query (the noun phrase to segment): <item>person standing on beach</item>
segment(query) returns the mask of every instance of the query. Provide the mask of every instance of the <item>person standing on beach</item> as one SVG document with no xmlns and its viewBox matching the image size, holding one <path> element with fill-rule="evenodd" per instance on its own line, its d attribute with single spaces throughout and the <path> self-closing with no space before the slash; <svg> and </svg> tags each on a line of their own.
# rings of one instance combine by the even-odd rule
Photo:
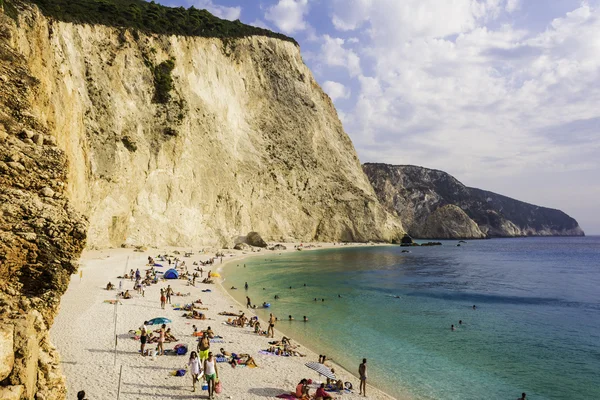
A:
<svg viewBox="0 0 600 400">
<path fill-rule="evenodd" d="M 245 290 L 248 290 L 248 284 L 249 283 L 245 282 Z"/>
<path fill-rule="evenodd" d="M 276 318 L 272 315 L 274 314 L 270 313 L 269 324 L 267 332 L 267 337 L 269 337 L 269 332 L 272 339 L 274 336 L 274 329 Z"/>
<path fill-rule="evenodd" d="M 201 373 L 201 368 L 200 361 L 195 351 L 192 351 L 189 358 L 188 365 L 193 381 L 193 390 L 191 391 L 195 392 L 196 388 L 196 382 L 198 381 L 200 373 Z"/>
<path fill-rule="evenodd" d="M 203 277 L 203 268 L 200 268 L 200 277 Z"/>
<path fill-rule="evenodd" d="M 364 358 L 362 363 L 359 366 L 359 371 L 358 369 L 360 380 L 360 387 L 359 385 L 360 394 L 358 395 L 364 395 L 366 398 L 366 392 L 367 370 L 367 360 L 368 359 Z"/>
<path fill-rule="evenodd" d="M 209 395 L 209 399 L 214 399 L 215 384 L 218 379 L 218 373 L 217 364 L 212 352 L 208 352 L 208 358 L 204 362 L 204 366 L 205 378 L 207 382 L 208 386 Z"/>
<path fill-rule="evenodd" d="M 200 360 L 201 361 L 205 361 L 208 357 L 210 346 L 210 341 L 209 336 L 207 332 L 204 332 L 202 337 L 199 342 L 197 348 L 199 354 Z"/>
<path fill-rule="evenodd" d="M 158 355 L 164 355 L 164 346 L 165 336 L 166 326 L 164 323 L 159 331 L 158 345 L 157 347 Z"/>
<path fill-rule="evenodd" d="M 160 298 L 161 308 L 165 310 L 166 300 L 165 294 L 163 289 L 161 287 L 160 292 Z"/>
<path fill-rule="evenodd" d="M 173 293 L 173 291 L 169 284 L 166 290 L 166 300 L 170 305 L 171 303 L 171 296 Z"/>
<path fill-rule="evenodd" d="M 141 330 L 140 339 L 141 345 L 140 349 L 142 356 L 145 356 L 145 345 L 147 341 L 147 329 L 146 325 L 148 324 L 148 321 L 144 321 L 144 322 L 140 329 Z"/>
</svg>

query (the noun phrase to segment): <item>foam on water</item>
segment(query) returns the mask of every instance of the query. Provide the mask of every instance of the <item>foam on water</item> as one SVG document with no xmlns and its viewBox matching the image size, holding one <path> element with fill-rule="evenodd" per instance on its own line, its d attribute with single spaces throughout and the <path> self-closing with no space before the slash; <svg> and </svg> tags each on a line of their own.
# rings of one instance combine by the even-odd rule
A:
<svg viewBox="0 0 600 400">
<path fill-rule="evenodd" d="M 263 318 L 272 312 L 282 319 L 277 328 L 333 358 L 350 371 L 356 371 L 362 357 L 368 358 L 371 381 L 391 394 L 399 395 L 408 392 L 418 398 L 449 399 L 515 399 L 524 391 L 534 399 L 600 399 L 600 237 L 581 238 L 538 238 L 473 241 L 456 248 L 456 242 L 446 242 L 440 247 L 410 248 L 411 253 L 401 253 L 402 248 L 389 246 L 335 249 L 279 255 L 273 251 L 264 255 L 225 269 L 227 285 L 242 288 L 247 280 L 250 289 L 230 292 L 243 303 L 247 293 L 256 304 L 271 302 L 271 309 L 257 310 Z M 450 324 L 458 325 L 459 319 L 465 323 L 455 331 L 450 330 Z M 305 314 L 309 319 L 308 324 L 300 321 Z M 286 321 L 288 315 L 293 315 L 296 321 Z"/>
</svg>

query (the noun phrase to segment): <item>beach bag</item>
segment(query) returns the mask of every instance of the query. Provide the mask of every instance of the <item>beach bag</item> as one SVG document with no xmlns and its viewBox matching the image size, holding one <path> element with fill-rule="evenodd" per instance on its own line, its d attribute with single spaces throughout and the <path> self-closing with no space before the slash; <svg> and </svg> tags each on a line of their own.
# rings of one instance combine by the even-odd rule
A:
<svg viewBox="0 0 600 400">
<path fill-rule="evenodd" d="M 215 386 L 215 393 L 220 394 L 222 391 L 222 385 L 220 381 L 218 381 Z"/>
<path fill-rule="evenodd" d="M 176 348 L 177 355 L 184 355 L 186 354 L 188 350 L 187 347 L 182 345 L 183 346 L 179 346 L 181 347 Z"/>
<path fill-rule="evenodd" d="M 204 390 L 208 391 L 209 385 L 208 387 L 208 383 L 203 383 L 202 388 L 202 390 Z"/>
<path fill-rule="evenodd" d="M 184 369 L 179 369 L 181 370 L 177 370 L 175 376 L 184 376 L 186 374 L 186 370 Z"/>
</svg>

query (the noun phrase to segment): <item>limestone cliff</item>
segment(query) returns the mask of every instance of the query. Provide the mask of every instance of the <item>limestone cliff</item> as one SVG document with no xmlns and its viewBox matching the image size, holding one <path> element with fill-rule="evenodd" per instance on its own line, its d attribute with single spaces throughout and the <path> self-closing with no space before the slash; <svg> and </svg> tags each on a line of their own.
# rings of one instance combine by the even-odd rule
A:
<svg viewBox="0 0 600 400">
<path fill-rule="evenodd" d="M 58 145 L 69 158 L 67 194 L 74 208 L 89 218 L 88 245 L 98 247 L 128 244 L 174 245 L 231 244 L 235 236 L 256 230 L 267 240 L 307 240 L 390 241 L 403 232 L 400 223 L 381 207 L 362 169 L 351 142 L 343 130 L 330 98 L 322 91 L 303 62 L 298 48 L 293 42 L 258 36 L 232 40 L 158 35 L 96 25 L 79 25 L 47 19 L 36 9 L 20 13 L 20 27 L 16 32 L 16 48 L 26 59 L 32 75 L 39 80 L 38 94 L 32 106 L 36 116 L 56 137 Z M 162 70 L 173 86 L 164 99 L 157 98 L 157 72 Z"/>
<path fill-rule="evenodd" d="M 363 169 L 369 178 L 380 200 L 388 210 L 396 212 L 411 236 L 421 238 L 436 238 L 440 239 L 457 238 L 507 237 L 522 236 L 580 236 L 584 234 L 576 221 L 561 211 L 533 205 L 490 192 L 465 186 L 453 177 L 445 172 L 414 166 L 397 166 L 367 163 L 363 165 Z"/>
</svg>

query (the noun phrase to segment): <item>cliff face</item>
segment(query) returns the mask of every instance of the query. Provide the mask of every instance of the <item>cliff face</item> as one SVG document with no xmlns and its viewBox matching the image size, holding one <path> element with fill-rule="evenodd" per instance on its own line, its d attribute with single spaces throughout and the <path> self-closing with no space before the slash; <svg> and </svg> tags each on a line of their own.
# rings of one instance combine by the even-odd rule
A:
<svg viewBox="0 0 600 400">
<path fill-rule="evenodd" d="M 291 42 L 263 37 L 225 40 L 205 38 L 149 35 L 105 26 L 76 25 L 51 21 L 35 11 L 22 14 L 16 42 L 17 49 L 27 59 L 32 75 L 39 79 L 39 94 L 32 105 L 37 117 L 56 135 L 58 146 L 66 152 L 69 160 L 67 195 L 78 212 L 89 217 L 89 245 L 99 247 L 133 244 L 169 245 L 230 244 L 235 236 L 257 230 L 266 240 L 366 240 L 389 241 L 403 232 L 400 223 L 381 207 L 370 184 L 363 173 L 351 141 L 345 133 L 330 99 L 323 93 L 302 61 L 298 47 Z M 156 87 L 167 60 L 172 60 L 172 89 L 167 102 Z"/>
<path fill-rule="evenodd" d="M 561 211 L 533 205 L 490 192 L 465 186 L 453 177 L 445 172 L 414 166 L 398 166 L 366 163 L 363 167 L 380 200 L 388 210 L 396 212 L 411 236 L 422 238 L 469 238 L 531 236 L 580 236 L 584 235 L 576 220 Z"/>
<path fill-rule="evenodd" d="M 70 206 L 65 191 L 67 179 L 68 161 L 65 152 L 57 147 L 56 136 L 33 114 L 32 101 L 38 94 L 38 80 L 30 74 L 24 57 L 15 50 L 16 39 L 14 22 L 0 12 L 0 399 L 38 399 L 65 398 L 65 389 L 56 351 L 50 343 L 47 328 L 52 322 L 59 305 L 59 298 L 66 289 L 71 275 L 77 268 L 76 261 L 84 247 L 87 227 L 87 220 Z"/>
</svg>

